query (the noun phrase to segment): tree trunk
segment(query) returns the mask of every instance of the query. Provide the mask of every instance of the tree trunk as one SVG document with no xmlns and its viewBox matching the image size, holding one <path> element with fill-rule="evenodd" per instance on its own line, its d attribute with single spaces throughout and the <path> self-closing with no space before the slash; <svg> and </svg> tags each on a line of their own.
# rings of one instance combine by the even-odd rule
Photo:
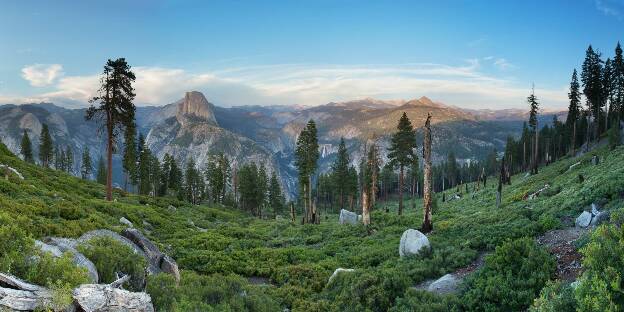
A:
<svg viewBox="0 0 624 312">
<path fill-rule="evenodd" d="M 107 162 L 108 168 L 107 168 L 106 191 L 106 201 L 112 201 L 112 159 L 113 145 L 112 147 L 113 141 L 113 127 L 111 118 L 109 113 L 107 124 Z"/>
<path fill-rule="evenodd" d="M 572 143 L 572 156 L 575 156 L 576 152 L 575 153 L 576 137 L 576 119 L 573 124 L 573 128 Z"/>
<path fill-rule="evenodd" d="M 370 223 L 369 200 L 368 196 L 369 190 L 367 190 L 367 186 L 362 192 L 362 221 L 364 225 L 369 225 Z"/>
<path fill-rule="evenodd" d="M 403 197 L 404 177 L 404 168 L 402 164 L 400 166 L 399 185 L 399 200 L 398 215 L 402 215 L 403 207 Z"/>
<path fill-rule="evenodd" d="M 535 140 L 534 157 L 533 170 L 533 174 L 538 174 L 538 147 L 539 149 L 538 140 L 538 128 L 536 124 L 535 135 Z"/>
<path fill-rule="evenodd" d="M 424 164 L 424 186 L 423 184 L 424 191 L 423 206 L 424 212 L 423 221 L 421 229 L 423 233 L 428 233 L 433 229 L 432 222 L 432 196 L 431 192 L 432 184 L 431 145 L 432 138 L 430 124 L 431 115 L 429 113 L 425 123 L 424 134 L 423 158 Z"/>
<path fill-rule="evenodd" d="M 292 201 L 290 205 L 291 222 L 293 222 L 294 223 L 296 219 L 295 209 L 294 204 Z"/>
</svg>

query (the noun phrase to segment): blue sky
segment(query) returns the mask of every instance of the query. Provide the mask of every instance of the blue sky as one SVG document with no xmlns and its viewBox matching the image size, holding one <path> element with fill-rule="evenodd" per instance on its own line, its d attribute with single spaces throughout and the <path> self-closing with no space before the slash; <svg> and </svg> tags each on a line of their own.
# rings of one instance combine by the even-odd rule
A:
<svg viewBox="0 0 624 312">
<path fill-rule="evenodd" d="M 253 104 L 310 105 L 368 97 L 392 99 L 426 96 L 453 105 L 474 108 L 525 107 L 524 100 L 534 82 L 537 94 L 545 107 L 558 108 L 567 106 L 567 87 L 572 69 L 580 66 L 586 47 L 590 43 L 606 56 L 611 56 L 616 43 L 624 38 L 624 0 L 527 1 L 143 1 L 10 1 L 0 0 L 0 103 L 18 103 L 47 100 L 69 106 L 84 106 L 97 87 L 97 76 L 107 58 L 126 57 L 137 73 L 137 105 L 163 105 L 182 97 L 184 90 L 200 90 L 213 103 L 224 106 Z"/>
</svg>

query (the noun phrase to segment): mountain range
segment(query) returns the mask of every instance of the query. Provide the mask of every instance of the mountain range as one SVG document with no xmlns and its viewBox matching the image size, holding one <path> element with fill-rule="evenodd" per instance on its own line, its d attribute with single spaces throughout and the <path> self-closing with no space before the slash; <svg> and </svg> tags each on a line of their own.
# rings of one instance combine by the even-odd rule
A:
<svg viewBox="0 0 624 312">
<path fill-rule="evenodd" d="M 523 110 L 468 110 L 433 101 L 426 97 L 409 100 L 381 100 L 369 98 L 345 102 L 335 102 L 313 107 L 283 106 L 251 106 L 221 107 L 210 103 L 201 92 L 193 91 L 186 93 L 181 100 L 163 106 L 137 107 L 136 120 L 139 131 L 145 135 L 148 146 L 161 159 L 167 152 L 183 163 L 192 157 L 200 168 L 204 167 L 210 155 L 223 152 L 231 159 L 233 166 L 248 162 L 264 163 L 269 172 L 277 172 L 283 185 L 291 197 L 296 193 L 297 174 L 293 157 L 297 136 L 309 119 L 314 119 L 317 125 L 321 157 L 319 161 L 320 171 L 327 171 L 335 156 L 340 138 L 344 137 L 351 156 L 352 164 L 356 165 L 362 156 L 365 144 L 374 141 L 381 147 L 381 157 L 385 161 L 390 136 L 395 130 L 398 119 L 404 111 L 416 129 L 418 145 L 422 142 L 421 128 L 428 113 L 432 113 L 434 162 L 442 160 L 449 151 L 454 151 L 460 161 L 482 158 L 494 149 L 502 151 L 507 136 L 518 136 L 527 117 Z M 14 152 L 19 153 L 19 144 L 24 130 L 28 131 L 36 153 L 42 124 L 48 124 L 55 144 L 73 148 L 76 160 L 84 149 L 88 149 L 95 160 L 104 152 L 104 141 L 96 122 L 88 122 L 84 120 L 85 109 L 68 109 L 49 103 L 15 105 L 9 104 L 0 106 L 0 139 Z M 115 182 L 121 186 L 121 155 L 116 155 L 114 160 Z M 541 115 L 539 122 L 543 125 L 551 121 L 553 114 L 563 117 L 562 112 L 550 112 Z M 74 172 L 79 172 L 77 163 Z"/>
</svg>

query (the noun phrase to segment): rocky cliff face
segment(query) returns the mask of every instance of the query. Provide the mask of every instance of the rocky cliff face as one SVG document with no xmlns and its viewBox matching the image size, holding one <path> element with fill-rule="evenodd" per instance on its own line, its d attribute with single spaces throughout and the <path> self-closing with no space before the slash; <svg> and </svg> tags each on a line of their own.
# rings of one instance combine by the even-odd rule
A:
<svg viewBox="0 0 624 312">
<path fill-rule="evenodd" d="M 218 126 L 214 112 L 214 106 L 208 102 L 202 93 L 196 91 L 186 92 L 186 93 L 183 99 L 177 102 L 176 118 L 180 124 L 183 124 L 191 122 L 205 122 L 214 126 Z"/>
</svg>

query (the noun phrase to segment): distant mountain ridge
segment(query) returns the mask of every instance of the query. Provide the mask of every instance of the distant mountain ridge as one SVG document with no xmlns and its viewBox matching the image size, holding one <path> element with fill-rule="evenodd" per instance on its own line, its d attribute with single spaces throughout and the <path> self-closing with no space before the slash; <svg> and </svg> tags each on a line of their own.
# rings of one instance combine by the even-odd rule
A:
<svg viewBox="0 0 624 312">
<path fill-rule="evenodd" d="M 317 122 L 321 156 L 319 166 L 321 171 L 328 170 L 334 158 L 340 138 L 345 137 L 354 166 L 360 161 L 365 143 L 370 143 L 373 138 L 381 148 L 381 156 L 385 159 L 390 136 L 395 130 L 398 119 L 405 111 L 416 129 L 420 143 L 420 130 L 428 113 L 433 114 L 434 160 L 441 161 L 451 149 L 461 159 L 480 158 L 493 149 L 502 150 L 507 136 L 519 134 L 525 116 L 520 110 L 466 110 L 436 102 L 426 97 L 409 100 L 380 100 L 369 98 L 343 102 L 333 102 L 314 107 L 256 106 L 220 107 L 209 102 L 201 92 L 189 91 L 177 102 L 161 106 L 137 107 L 136 118 L 139 131 L 146 135 L 147 144 L 160 159 L 168 152 L 184 163 L 192 157 L 201 169 L 210 155 L 222 152 L 232 159 L 232 165 L 248 162 L 264 163 L 270 172 L 275 171 L 280 177 L 283 185 L 292 196 L 297 191 L 293 153 L 298 134 L 309 119 L 313 119 Z M 20 140 L 25 129 L 32 139 L 36 156 L 42 122 L 49 124 L 55 144 L 74 148 L 75 160 L 87 147 L 94 159 L 98 159 L 104 150 L 103 139 L 98 133 L 96 123 L 84 121 L 85 109 L 66 109 L 50 103 L 18 105 L 0 105 L 0 138 L 14 152 L 18 153 Z M 121 164 L 119 155 L 115 155 L 114 164 L 116 182 L 121 186 Z M 551 115 L 540 117 L 545 120 L 553 120 Z"/>
</svg>

